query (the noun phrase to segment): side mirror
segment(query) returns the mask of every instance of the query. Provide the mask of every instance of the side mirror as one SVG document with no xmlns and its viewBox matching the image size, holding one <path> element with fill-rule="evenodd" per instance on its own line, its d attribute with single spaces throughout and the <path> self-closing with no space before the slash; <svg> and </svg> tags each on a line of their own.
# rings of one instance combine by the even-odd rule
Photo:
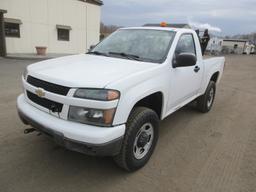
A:
<svg viewBox="0 0 256 192">
<path fill-rule="evenodd" d="M 89 51 L 93 50 L 96 46 L 97 45 L 91 45 L 89 49 Z"/>
<path fill-rule="evenodd" d="M 173 68 L 182 67 L 187 67 L 196 65 L 197 61 L 197 59 L 195 55 L 191 53 L 182 53 L 178 55 L 177 55 L 175 59 L 174 57 L 173 64 Z"/>
</svg>

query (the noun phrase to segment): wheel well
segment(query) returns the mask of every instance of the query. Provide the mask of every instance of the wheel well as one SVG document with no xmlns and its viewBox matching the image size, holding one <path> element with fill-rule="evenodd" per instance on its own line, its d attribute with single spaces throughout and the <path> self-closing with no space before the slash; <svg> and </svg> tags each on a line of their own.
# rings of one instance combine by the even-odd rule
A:
<svg viewBox="0 0 256 192">
<path fill-rule="evenodd" d="M 215 84 L 218 80 L 219 74 L 219 72 L 217 72 L 213 74 L 210 80 L 215 82 Z"/>
<path fill-rule="evenodd" d="M 135 104 L 134 108 L 137 107 L 146 107 L 151 109 L 156 112 L 160 120 L 161 116 L 163 103 L 163 94 L 161 92 L 157 92 L 157 93 L 152 94 L 142 99 Z"/>
</svg>

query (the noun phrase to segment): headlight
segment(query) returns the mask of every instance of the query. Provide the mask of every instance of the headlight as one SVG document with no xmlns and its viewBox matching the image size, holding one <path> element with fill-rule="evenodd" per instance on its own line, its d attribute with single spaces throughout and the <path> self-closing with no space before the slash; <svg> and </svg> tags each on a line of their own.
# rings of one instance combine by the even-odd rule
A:
<svg viewBox="0 0 256 192">
<path fill-rule="evenodd" d="M 114 90 L 100 89 L 79 89 L 75 92 L 74 97 L 88 99 L 95 100 L 106 101 L 110 101 L 114 100 L 119 99 L 120 95 L 119 91 Z"/>
<path fill-rule="evenodd" d="M 93 109 L 92 109 L 81 107 L 70 106 L 68 118 L 71 121 L 73 121 L 81 123 L 107 127 L 112 125 L 113 120 L 116 109 L 105 110 Z"/>
<path fill-rule="evenodd" d="M 26 81 L 27 79 L 28 71 L 26 67 L 23 73 L 23 76 Z"/>
</svg>

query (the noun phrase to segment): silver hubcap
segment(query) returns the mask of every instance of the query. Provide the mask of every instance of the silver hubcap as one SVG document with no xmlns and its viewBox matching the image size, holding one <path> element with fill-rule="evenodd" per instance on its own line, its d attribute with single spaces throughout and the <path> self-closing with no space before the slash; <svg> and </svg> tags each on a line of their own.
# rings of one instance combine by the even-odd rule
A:
<svg viewBox="0 0 256 192">
<path fill-rule="evenodd" d="M 207 103 L 207 107 L 210 108 L 213 102 L 214 96 L 214 90 L 215 89 L 211 88 L 208 98 Z"/>
<path fill-rule="evenodd" d="M 146 155 L 150 149 L 152 145 L 154 136 L 154 132 L 153 125 L 150 123 L 145 123 L 140 129 L 137 134 L 134 142 L 133 149 L 134 157 L 139 160 L 146 156 Z"/>
</svg>

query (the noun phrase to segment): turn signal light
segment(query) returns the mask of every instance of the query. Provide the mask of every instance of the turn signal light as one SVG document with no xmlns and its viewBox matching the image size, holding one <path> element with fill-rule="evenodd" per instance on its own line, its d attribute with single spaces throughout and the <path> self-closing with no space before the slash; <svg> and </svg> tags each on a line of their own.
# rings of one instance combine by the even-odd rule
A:
<svg viewBox="0 0 256 192">
<path fill-rule="evenodd" d="M 160 25 L 162 27 L 167 27 L 167 23 L 165 22 L 161 22 Z"/>
</svg>

